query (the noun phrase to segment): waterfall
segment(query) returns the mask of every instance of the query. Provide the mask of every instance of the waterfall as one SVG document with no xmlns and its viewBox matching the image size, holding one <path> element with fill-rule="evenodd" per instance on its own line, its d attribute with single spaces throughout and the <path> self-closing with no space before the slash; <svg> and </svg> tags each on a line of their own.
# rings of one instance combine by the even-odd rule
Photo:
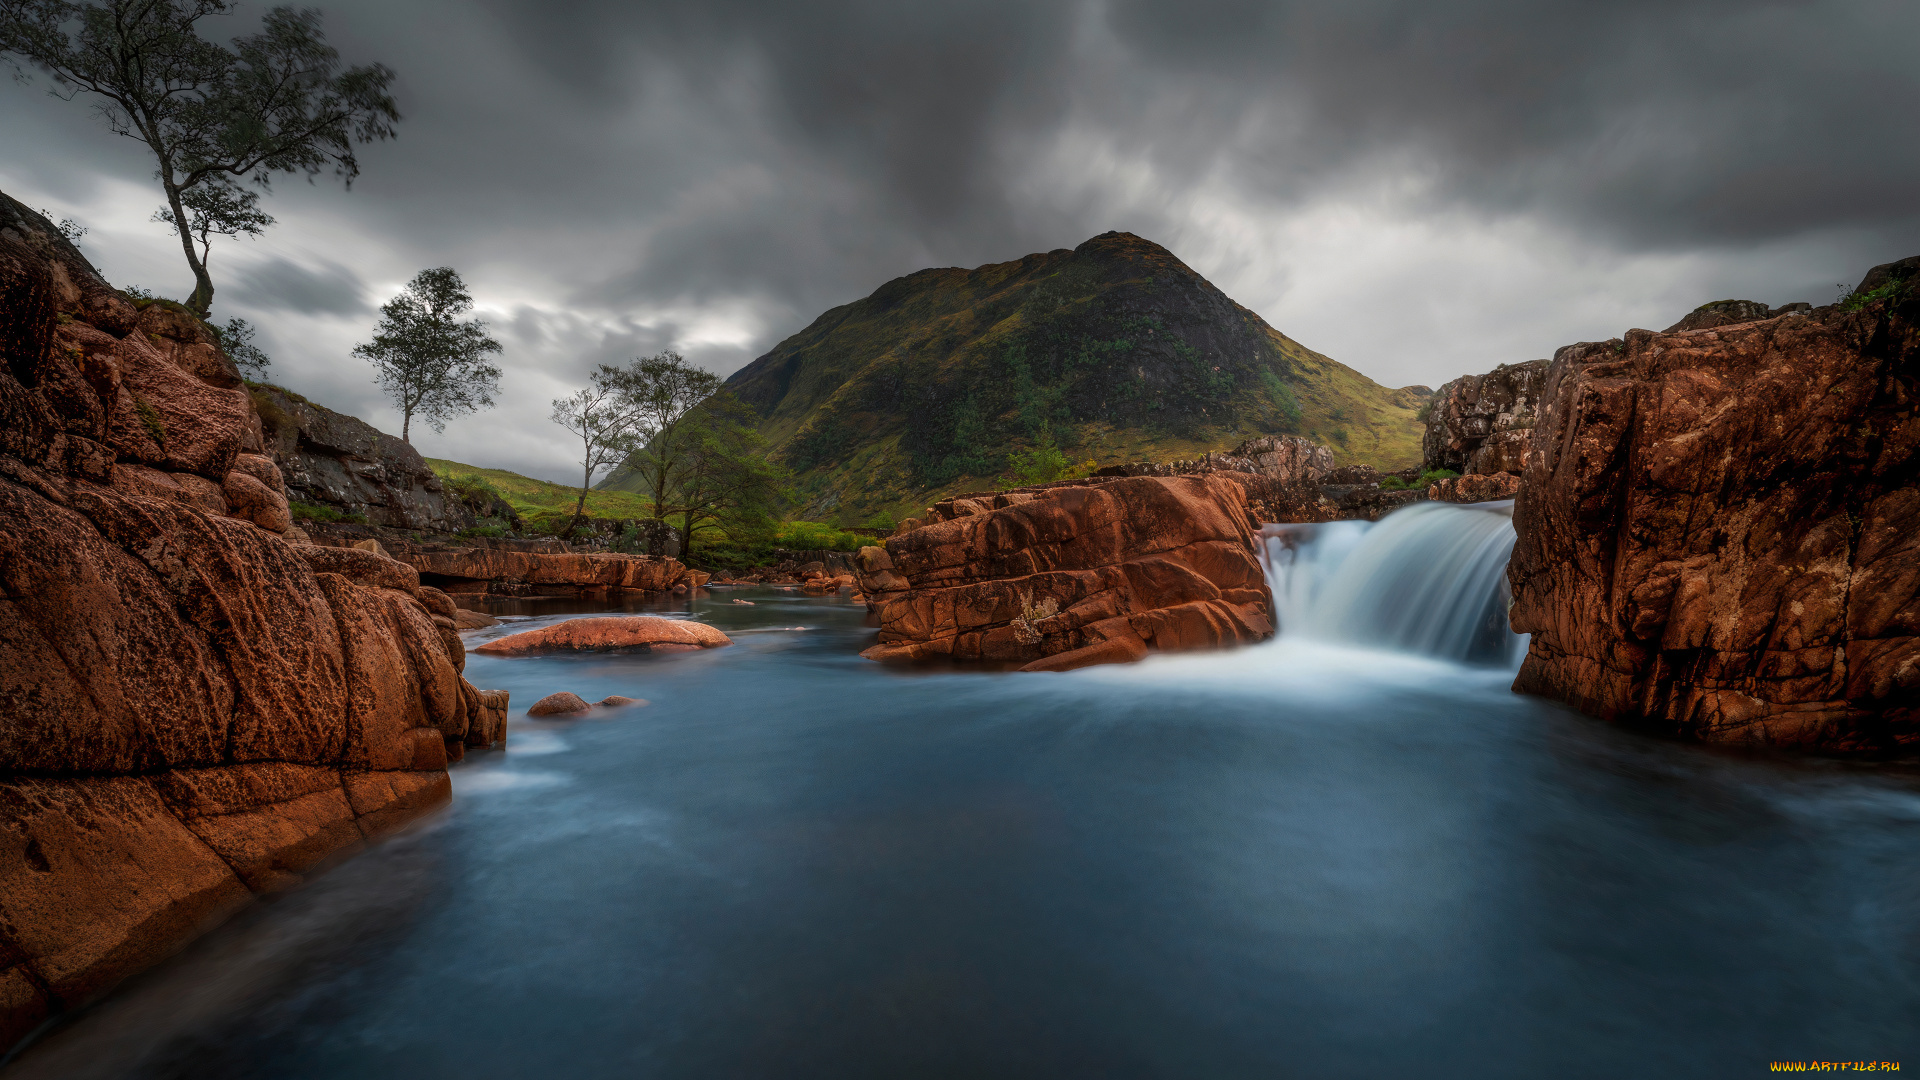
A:
<svg viewBox="0 0 1920 1080">
<path fill-rule="evenodd" d="M 1525 654 L 1527 636 L 1512 633 L 1506 621 L 1509 598 L 1505 569 L 1515 541 L 1511 501 L 1475 504 L 1419 503 L 1394 512 L 1377 523 L 1355 521 L 1265 526 L 1261 535 L 1263 561 L 1273 597 L 1279 636 L 1407 652 L 1472 664 L 1516 667 Z"/>
</svg>

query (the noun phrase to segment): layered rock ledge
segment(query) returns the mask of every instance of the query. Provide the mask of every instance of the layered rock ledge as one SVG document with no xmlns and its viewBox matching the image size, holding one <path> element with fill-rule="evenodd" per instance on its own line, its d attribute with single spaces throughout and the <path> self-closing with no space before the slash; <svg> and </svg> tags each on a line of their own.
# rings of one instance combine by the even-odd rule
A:
<svg viewBox="0 0 1920 1080">
<path fill-rule="evenodd" d="M 468 685 L 453 604 L 405 565 L 375 554 L 292 543 L 284 480 L 261 443 L 253 401 L 205 325 L 175 305 L 134 303 L 110 287 L 46 220 L 0 194 L 0 692 L 0 968 L 0 1044 L 11 1044 L 53 1013 L 83 1004 L 226 917 L 255 895 L 282 888 L 448 800 L 448 759 L 503 739 L 507 696 Z"/>
<path fill-rule="evenodd" d="M 1856 294 L 1883 294 L 1855 309 L 1713 305 L 1669 332 L 1629 331 L 1622 339 L 1563 347 L 1549 367 L 1515 515 L 1518 540 L 1510 565 L 1513 629 L 1534 635 L 1515 689 L 1555 697 L 1597 715 L 1703 740 L 1869 754 L 1889 754 L 1920 744 L 1920 309 L 1914 287 L 1920 260 L 1876 268 Z"/>
<path fill-rule="evenodd" d="M 450 592 L 512 594 L 528 591 L 525 587 L 560 587 L 567 591 L 587 590 L 670 591 L 677 587 L 698 588 L 710 579 L 708 572 L 689 569 L 675 558 L 607 553 L 515 550 L 494 546 L 396 545 L 393 553 L 439 587 Z"/>
<path fill-rule="evenodd" d="M 947 501 L 935 510 L 949 516 L 860 551 L 859 583 L 880 623 L 879 643 L 862 654 L 878 661 L 940 657 L 1020 663 L 1023 671 L 1058 670 L 1139 659 L 1152 651 L 1182 651 L 1256 642 L 1272 635 L 1270 596 L 1253 549 L 1253 529 L 1245 487 L 1225 476 L 1105 478 Z"/>
</svg>

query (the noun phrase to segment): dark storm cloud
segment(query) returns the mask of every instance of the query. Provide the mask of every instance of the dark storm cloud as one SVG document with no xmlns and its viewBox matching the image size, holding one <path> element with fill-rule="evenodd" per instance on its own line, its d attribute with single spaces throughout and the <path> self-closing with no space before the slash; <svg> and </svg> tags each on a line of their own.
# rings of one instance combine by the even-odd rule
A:
<svg viewBox="0 0 1920 1080">
<path fill-rule="evenodd" d="M 548 4 L 493 0 L 502 22 L 539 69 L 585 96 L 614 95 L 637 56 L 711 88 L 745 63 L 766 77 L 765 110 L 791 154 L 861 178 L 869 211 L 925 240 L 992 229 L 1005 256 L 1061 221 L 1025 221 L 1008 194 L 1009 150 L 1029 149 L 1072 120 L 1102 125 L 1175 178 L 1226 167 L 1252 196 L 1299 200 L 1388 168 L 1413 169 L 1432 179 L 1431 199 L 1497 213 L 1537 209 L 1630 248 L 1744 243 L 1835 225 L 1912 230 L 1920 175 L 1919 6 L 1899 0 L 1754 4 L 1729 0 L 1579 4 L 1497 0 L 1437 5 L 1420 0 L 1293 4 L 1237 0 L 1115 0 L 1107 5 L 992 1 L 970 4 L 721 2 L 577 5 L 558 16 Z M 755 250 L 765 236 L 718 237 L 721 251 Z M 1100 56 L 1103 35 L 1119 54 Z"/>
<path fill-rule="evenodd" d="M 351 269 L 324 260 L 317 269 L 304 266 L 283 257 L 276 256 L 247 266 L 234 276 L 233 299 L 261 311 L 350 316 L 369 313 L 374 309 L 366 298 L 367 287 Z"/>
</svg>

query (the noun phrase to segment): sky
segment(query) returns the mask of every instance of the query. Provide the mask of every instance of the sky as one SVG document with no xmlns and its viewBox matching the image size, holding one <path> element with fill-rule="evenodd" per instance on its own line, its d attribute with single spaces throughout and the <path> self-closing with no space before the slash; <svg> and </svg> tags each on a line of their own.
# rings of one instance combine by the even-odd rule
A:
<svg viewBox="0 0 1920 1080">
<path fill-rule="evenodd" d="M 273 358 L 272 380 L 391 432 L 401 421 L 351 347 L 371 338 L 380 306 L 421 268 L 457 268 L 501 344 L 502 390 L 496 408 L 413 434 L 422 453 L 568 482 L 579 472 L 548 403 L 582 385 L 593 366 L 669 349 L 728 374 L 832 308 L 920 268 L 1002 262 L 1120 229 L 1157 241 L 1287 335 L 1389 386 L 1432 385 L 1636 327 L 1661 329 L 1710 299 L 1827 303 L 1874 264 L 1920 253 L 1920 9 L 1905 0 L 1543 2 L 1539 0 L 1347 0 L 1307 4 L 1248 0 L 681 0 L 320 1 L 327 35 L 350 63 L 382 62 L 397 72 L 398 138 L 360 149 L 362 174 L 349 191 L 329 178 L 281 177 L 262 205 L 279 220 L 262 238 L 216 242 L 214 318 L 246 317 Z M 0 190 L 90 229 L 80 245 L 111 282 L 185 297 L 192 282 L 170 228 L 149 220 L 162 201 L 145 146 L 107 131 L 85 102 L 51 97 L 47 78 L 0 79 Z M 264 6 L 243 4 L 200 25 L 217 40 L 253 32 Z"/>
</svg>

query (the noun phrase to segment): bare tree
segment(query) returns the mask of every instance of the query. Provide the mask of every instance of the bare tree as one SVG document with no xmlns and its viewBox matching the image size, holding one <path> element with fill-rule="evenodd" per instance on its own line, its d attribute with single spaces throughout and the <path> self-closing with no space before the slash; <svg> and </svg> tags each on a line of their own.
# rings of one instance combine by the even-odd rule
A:
<svg viewBox="0 0 1920 1080">
<path fill-rule="evenodd" d="M 639 406 L 631 394 L 631 380 L 625 370 L 602 364 L 590 377 L 590 384 L 569 397 L 553 400 L 551 419 L 581 440 L 583 476 L 575 513 L 562 534 L 563 538 L 571 536 L 582 520 L 585 499 L 596 474 L 623 461 L 634 448 L 641 431 L 642 418 Z"/>
<path fill-rule="evenodd" d="M 451 267 L 422 270 L 408 284 L 403 292 L 381 307 L 383 317 L 372 342 L 355 346 L 353 353 L 374 363 L 383 389 L 403 413 L 403 441 L 410 442 L 410 419 L 419 414 L 439 433 L 452 416 L 494 405 L 492 395 L 499 392 L 500 369 L 487 361 L 488 354 L 501 351 L 501 345 L 487 334 L 484 321 L 458 319 L 474 306 L 463 282 Z"/>
<path fill-rule="evenodd" d="M 353 146 L 392 136 L 400 114 L 387 89 L 395 74 L 381 64 L 342 69 L 337 51 L 326 43 L 317 11 L 276 6 L 265 15 L 261 33 L 234 39 L 231 48 L 201 38 L 197 24 L 207 16 L 231 12 L 233 0 L 104 0 L 88 4 L 62 0 L 0 0 L 0 53 L 27 60 L 53 77 L 59 96 L 98 95 L 97 111 L 114 133 L 143 141 L 156 157 L 158 178 L 174 222 L 191 222 L 186 196 L 202 185 L 249 177 L 264 188 L 276 172 L 316 174 L 329 167 L 349 185 L 360 170 Z M 205 319 L 215 290 L 189 228 L 180 229 L 182 247 L 196 282 L 187 306 Z"/>
</svg>

